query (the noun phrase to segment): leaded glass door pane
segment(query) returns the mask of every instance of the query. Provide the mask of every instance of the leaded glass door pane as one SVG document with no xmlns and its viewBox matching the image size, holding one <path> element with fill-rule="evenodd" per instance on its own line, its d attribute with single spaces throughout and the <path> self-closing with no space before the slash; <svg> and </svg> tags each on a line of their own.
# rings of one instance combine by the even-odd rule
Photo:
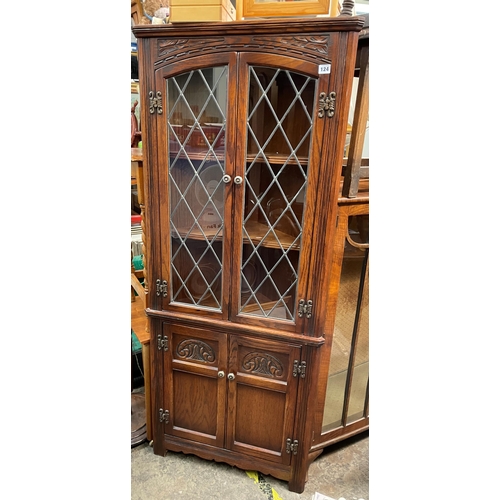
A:
<svg viewBox="0 0 500 500">
<path fill-rule="evenodd" d="M 166 114 L 168 149 L 169 220 L 170 236 L 170 291 L 169 302 L 222 311 L 223 249 L 224 215 L 224 186 L 223 177 L 225 173 L 228 66 L 220 66 L 189 71 L 167 79 L 167 105 Z"/>
<path fill-rule="evenodd" d="M 308 172 L 310 161 L 310 147 L 313 128 L 313 108 L 317 79 L 285 69 L 249 65 L 248 70 L 248 104 L 246 121 L 246 163 L 245 172 L 242 240 L 238 313 L 239 315 L 275 319 L 291 322 L 296 321 L 297 293 L 299 278 L 306 195 L 308 187 Z"/>
</svg>

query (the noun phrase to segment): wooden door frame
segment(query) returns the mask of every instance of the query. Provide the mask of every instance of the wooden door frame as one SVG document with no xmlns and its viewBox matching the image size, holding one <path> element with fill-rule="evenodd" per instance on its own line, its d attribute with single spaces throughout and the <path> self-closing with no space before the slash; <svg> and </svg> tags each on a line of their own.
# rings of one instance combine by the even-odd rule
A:
<svg viewBox="0 0 500 500">
<path fill-rule="evenodd" d="M 315 99 L 313 114 L 313 126 L 311 134 L 311 143 L 309 152 L 308 177 L 305 212 L 303 216 L 304 225 L 301 243 L 299 266 L 299 281 L 297 285 L 296 304 L 302 298 L 308 297 L 310 282 L 309 270 L 311 263 L 312 249 L 311 240 L 314 227 L 320 163 L 326 161 L 320 153 L 323 141 L 325 122 L 318 119 L 317 110 L 318 100 Z M 239 186 L 240 190 L 239 196 L 234 197 L 233 237 L 235 242 L 231 272 L 232 280 L 232 301 L 230 305 L 230 321 L 263 327 L 274 328 L 295 333 L 305 333 L 308 327 L 305 316 L 301 318 L 296 315 L 294 322 L 240 314 L 238 312 L 241 281 L 240 273 L 243 236 L 243 206 L 245 181 Z M 243 51 L 238 54 L 238 88 L 247 95 L 249 82 L 249 66 L 262 66 L 291 71 L 311 77 L 316 79 L 316 96 L 327 90 L 329 83 L 329 75 L 318 74 L 318 63 L 278 54 Z M 238 136 L 243 139 L 236 142 L 236 167 L 235 174 L 245 179 L 246 165 L 248 103 L 247 99 L 242 99 L 246 106 L 239 109 L 237 126 Z"/>
<path fill-rule="evenodd" d="M 206 317 L 228 320 L 228 306 L 227 299 L 230 289 L 230 279 L 224 278 L 224 274 L 229 274 L 231 257 L 231 242 L 232 238 L 231 209 L 233 202 L 233 192 L 231 184 L 226 184 L 224 190 L 225 201 L 224 214 L 223 250 L 222 298 L 221 311 L 215 311 L 210 309 L 187 304 L 170 302 L 171 288 L 172 279 L 170 274 L 171 254 L 170 231 L 170 217 L 168 165 L 163 164 L 168 157 L 167 122 L 165 117 L 167 110 L 166 79 L 196 70 L 228 65 L 228 97 L 227 106 L 230 106 L 230 95 L 234 94 L 236 86 L 235 75 L 236 53 L 229 51 L 198 56 L 161 66 L 155 70 L 155 88 L 161 90 L 164 95 L 164 111 L 157 121 L 156 143 L 160 146 L 156 149 L 156 157 L 158 184 L 163 186 L 163 191 L 158 194 L 160 237 L 161 262 L 162 268 L 161 276 L 167 281 L 169 290 L 167 298 L 159 300 L 161 310 L 166 311 L 194 314 L 201 314 Z M 226 173 L 230 175 L 234 172 L 234 156 L 229 149 L 234 148 L 236 130 L 234 120 L 230 119 L 226 121 L 226 151 L 224 164 Z M 227 117 L 233 115 L 227 111 Z"/>
</svg>

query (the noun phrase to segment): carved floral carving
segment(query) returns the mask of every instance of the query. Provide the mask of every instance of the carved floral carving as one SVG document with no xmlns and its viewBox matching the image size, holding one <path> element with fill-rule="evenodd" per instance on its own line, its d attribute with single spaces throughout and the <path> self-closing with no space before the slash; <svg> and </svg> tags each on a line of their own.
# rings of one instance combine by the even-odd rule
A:
<svg viewBox="0 0 500 500">
<path fill-rule="evenodd" d="M 215 359 L 215 355 L 214 351 L 211 346 L 200 340 L 189 339 L 183 341 L 178 344 L 176 351 L 177 355 L 181 358 L 195 360 L 205 362 L 213 362 Z"/>
<path fill-rule="evenodd" d="M 242 365 L 242 370 L 255 374 L 259 374 L 274 377 L 281 377 L 284 371 L 283 366 L 279 360 L 272 355 L 258 352 L 254 352 L 246 355 L 243 360 Z"/>
</svg>

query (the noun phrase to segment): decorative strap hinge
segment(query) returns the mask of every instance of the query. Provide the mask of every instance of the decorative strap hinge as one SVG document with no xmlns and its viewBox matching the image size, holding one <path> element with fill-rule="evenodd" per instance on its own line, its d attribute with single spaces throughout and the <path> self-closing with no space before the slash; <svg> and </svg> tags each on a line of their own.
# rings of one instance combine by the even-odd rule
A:
<svg viewBox="0 0 500 500">
<path fill-rule="evenodd" d="M 293 377 L 297 377 L 300 373 L 300 378 L 305 378 L 306 374 L 306 363 L 307 362 L 303 361 L 299 364 L 299 360 L 294 360 L 293 365 Z"/>
<path fill-rule="evenodd" d="M 326 115 L 330 118 L 334 116 L 335 110 L 336 97 L 336 93 L 332 91 L 327 97 L 326 92 L 321 92 L 319 97 L 319 110 L 318 114 L 319 118 L 323 118 L 326 110 Z"/>
<path fill-rule="evenodd" d="M 166 335 L 158 334 L 157 337 L 157 346 L 158 350 L 161 350 L 168 351 L 168 338 Z"/>
<path fill-rule="evenodd" d="M 304 299 L 300 299 L 298 306 L 298 315 L 299 317 L 303 317 L 305 315 L 307 319 L 311 318 L 312 314 L 312 308 L 313 304 L 312 300 L 308 300 L 307 303 Z"/>
<path fill-rule="evenodd" d="M 167 282 L 166 280 L 160 281 L 162 280 L 158 279 L 156 281 L 156 295 L 158 296 L 162 295 L 163 297 L 167 297 L 168 291 Z"/>
<path fill-rule="evenodd" d="M 293 455 L 296 455 L 297 454 L 298 446 L 298 441 L 296 440 L 293 441 L 293 444 L 291 439 L 287 439 L 286 442 L 286 453 L 291 454 L 289 453 L 293 453 Z"/>
<path fill-rule="evenodd" d="M 159 419 L 160 423 L 163 422 L 166 424 L 169 423 L 169 412 L 168 410 L 164 410 L 160 408 L 159 413 Z"/>
<path fill-rule="evenodd" d="M 150 105 L 149 110 L 152 115 L 155 111 L 155 109 L 157 110 L 158 114 L 162 114 L 163 110 L 162 109 L 162 95 L 160 91 L 157 91 L 156 94 L 152 91 L 150 91 L 149 94 L 149 99 Z"/>
</svg>

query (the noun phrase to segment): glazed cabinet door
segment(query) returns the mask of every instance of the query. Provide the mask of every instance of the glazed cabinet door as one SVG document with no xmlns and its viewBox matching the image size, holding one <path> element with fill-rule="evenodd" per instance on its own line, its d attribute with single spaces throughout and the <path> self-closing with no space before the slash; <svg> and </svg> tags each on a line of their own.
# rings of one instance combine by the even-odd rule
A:
<svg viewBox="0 0 500 500">
<path fill-rule="evenodd" d="M 161 386 L 161 401 L 163 401 L 163 412 L 168 411 L 168 418 L 163 418 L 161 422 L 163 433 L 182 438 L 219 447 L 223 447 L 224 439 L 226 388 L 225 372 L 227 364 L 227 339 L 225 335 L 206 330 L 174 325 L 163 324 L 164 348 L 162 352 L 163 358 L 163 382 Z"/>
<path fill-rule="evenodd" d="M 175 312 L 190 313 L 252 325 L 299 333 L 308 333 L 307 310 L 299 306 L 306 303 L 312 283 L 312 244 L 320 170 L 329 166 L 328 158 L 320 155 L 326 123 L 318 111 L 320 94 L 328 92 L 330 74 L 320 74 L 318 64 L 276 54 L 230 52 L 189 59 L 168 65 L 156 71 L 156 87 L 162 90 L 162 110 L 157 119 L 157 167 L 161 250 L 160 309 Z"/>
<path fill-rule="evenodd" d="M 160 309 L 193 313 L 227 319 L 227 298 L 230 292 L 229 269 L 231 241 L 232 193 L 230 181 L 233 175 L 234 121 L 234 103 L 228 99 L 235 91 L 236 79 L 232 76 L 235 66 L 235 54 L 207 55 L 171 65 L 155 71 L 156 88 L 161 90 L 162 110 L 157 119 L 157 165 L 162 271 L 161 280 L 164 286 L 161 290 Z"/>
<path fill-rule="evenodd" d="M 341 205 L 338 212 L 338 229 L 335 239 L 336 248 L 335 265 L 331 281 L 331 302 L 334 314 L 332 325 L 334 334 L 327 337 L 326 348 L 323 352 L 322 366 L 328 367 L 326 386 L 321 392 L 320 401 L 324 401 L 323 405 L 324 409 L 321 427 L 317 423 L 318 433 L 324 441 L 347 432 L 356 427 L 368 426 L 369 410 L 369 209 L 367 204 Z"/>
<path fill-rule="evenodd" d="M 228 378 L 227 429 L 226 447 L 234 451 L 286 465 L 290 463 L 291 455 L 288 444 L 292 442 L 298 379 L 296 367 L 300 361 L 301 348 L 288 343 L 270 341 L 237 336 L 230 336 L 230 353 Z"/>
<path fill-rule="evenodd" d="M 238 76 L 238 134 L 235 171 L 234 243 L 231 306 L 231 317 L 233 321 L 301 333 L 307 328 L 304 315 L 298 308 L 300 300 L 306 298 L 311 257 L 311 244 L 316 206 L 317 177 L 322 159 L 320 154 L 325 122 L 317 117 L 318 96 L 328 88 L 329 74 L 318 74 L 318 65 L 279 55 L 247 53 L 241 53 L 239 57 Z"/>
</svg>

